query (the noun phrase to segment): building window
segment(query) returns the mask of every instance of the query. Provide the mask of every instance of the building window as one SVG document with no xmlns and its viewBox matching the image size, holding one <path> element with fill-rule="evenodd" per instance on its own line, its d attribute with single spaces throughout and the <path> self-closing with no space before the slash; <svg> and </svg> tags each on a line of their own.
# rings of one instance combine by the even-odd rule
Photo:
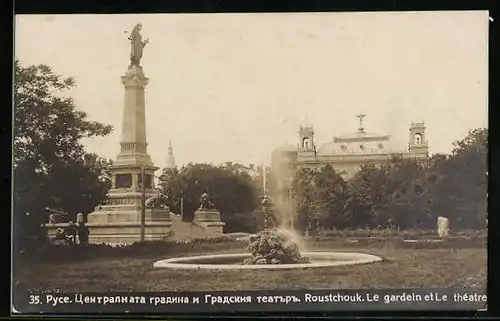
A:
<svg viewBox="0 0 500 321">
<path fill-rule="evenodd" d="M 383 144 L 378 144 L 378 148 L 381 149 L 385 148 L 384 147 Z"/>
<path fill-rule="evenodd" d="M 311 139 L 308 137 L 304 137 L 302 141 L 302 147 L 304 150 L 309 151 L 311 147 L 310 144 L 311 146 Z"/>
<path fill-rule="evenodd" d="M 342 145 L 341 148 L 342 151 L 346 151 L 347 149 L 346 145 Z"/>
<path fill-rule="evenodd" d="M 418 133 L 414 135 L 414 142 L 416 146 L 421 146 L 422 144 L 422 135 Z"/>
<path fill-rule="evenodd" d="M 366 147 L 362 144 L 359 146 L 361 150 L 364 150 L 365 148 Z"/>
</svg>

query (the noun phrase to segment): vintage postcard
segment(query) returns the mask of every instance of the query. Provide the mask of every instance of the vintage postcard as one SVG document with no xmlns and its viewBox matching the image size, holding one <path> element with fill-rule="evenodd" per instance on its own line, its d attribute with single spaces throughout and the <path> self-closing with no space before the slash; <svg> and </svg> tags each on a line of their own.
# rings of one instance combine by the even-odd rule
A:
<svg viewBox="0 0 500 321">
<path fill-rule="evenodd" d="M 485 309 L 487 273 L 488 33 L 488 11 L 433 11 L 423 12 L 267 13 L 65 15 L 16 15 L 13 118 L 13 313 L 127 312 L 160 313 L 242 311 L 458 310 Z"/>
</svg>

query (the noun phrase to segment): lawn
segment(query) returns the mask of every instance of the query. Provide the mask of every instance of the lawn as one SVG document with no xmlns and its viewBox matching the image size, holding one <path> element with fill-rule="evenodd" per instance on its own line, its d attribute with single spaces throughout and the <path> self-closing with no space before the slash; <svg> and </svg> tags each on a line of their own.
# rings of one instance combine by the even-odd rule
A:
<svg viewBox="0 0 500 321">
<path fill-rule="evenodd" d="M 363 265 L 281 271 L 187 271 L 160 269 L 152 268 L 153 262 L 169 256 L 134 258 L 115 258 L 111 259 L 97 258 L 79 262 L 51 264 L 45 263 L 29 264 L 19 267 L 16 274 L 16 280 L 21 286 L 36 290 L 72 292 L 143 291 L 207 291 L 283 289 L 314 289 L 327 288 L 332 289 L 395 288 L 446 287 L 456 286 L 476 278 L 478 285 L 485 286 L 486 282 L 487 250 L 483 248 L 458 248 L 415 249 L 384 247 L 374 245 L 348 249 L 325 243 L 312 245 L 309 250 L 324 250 L 367 253 L 381 256 L 384 261 Z M 245 249 L 231 249 L 227 250 L 210 251 L 210 254 L 219 253 L 241 253 Z M 196 255 L 209 253 L 190 252 L 183 255 Z"/>
</svg>

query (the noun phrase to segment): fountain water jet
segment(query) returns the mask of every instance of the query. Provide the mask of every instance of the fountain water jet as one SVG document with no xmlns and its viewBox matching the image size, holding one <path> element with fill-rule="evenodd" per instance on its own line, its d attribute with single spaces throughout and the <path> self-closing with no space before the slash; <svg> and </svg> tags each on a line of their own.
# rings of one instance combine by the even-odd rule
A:
<svg viewBox="0 0 500 321">
<path fill-rule="evenodd" d="M 248 249 L 251 255 L 250 259 L 245 259 L 244 264 L 288 264 L 305 263 L 310 262 L 308 258 L 301 255 L 303 248 L 301 238 L 294 228 L 296 213 L 292 199 L 290 173 L 279 168 L 275 169 L 274 176 L 276 184 L 276 189 L 273 202 L 268 194 L 265 183 L 266 179 L 265 170 L 263 172 L 263 179 L 264 183 L 263 188 L 264 194 L 262 202 L 262 207 L 265 214 L 264 225 L 264 229 L 260 232 L 250 238 Z"/>
<path fill-rule="evenodd" d="M 282 219 L 280 220 L 281 226 L 276 229 L 276 215 L 284 212 L 274 210 L 270 197 L 266 194 L 263 198 L 262 203 L 263 210 L 265 214 L 264 225 L 264 229 L 260 232 L 250 237 L 248 250 L 252 256 L 242 263 L 251 265 L 258 264 L 287 264 L 306 263 L 310 261 L 301 255 L 300 243 L 300 236 L 294 232 L 292 228 L 286 228 Z M 281 207 L 285 204 L 282 198 L 280 203 Z M 290 225 L 294 219 L 285 221 Z"/>
</svg>

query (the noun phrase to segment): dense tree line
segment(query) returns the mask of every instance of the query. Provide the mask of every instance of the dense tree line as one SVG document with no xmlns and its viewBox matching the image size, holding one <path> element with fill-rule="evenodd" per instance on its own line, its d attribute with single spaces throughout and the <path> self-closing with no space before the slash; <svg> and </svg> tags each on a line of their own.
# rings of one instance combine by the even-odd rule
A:
<svg viewBox="0 0 500 321">
<path fill-rule="evenodd" d="M 200 195 L 205 192 L 209 193 L 212 201 L 226 223 L 225 232 L 245 231 L 252 232 L 257 228 L 254 213 L 258 206 L 258 197 L 253 179 L 244 171 L 238 170 L 236 165 L 231 167 L 225 166 L 216 166 L 208 164 L 189 164 L 178 169 L 163 169 L 159 182 L 160 188 L 168 197 L 168 205 L 173 212 L 181 214 L 181 199 L 183 208 L 182 212 L 184 221 L 192 221 L 194 213 L 200 206 Z"/>
<path fill-rule="evenodd" d="M 345 181 L 332 167 L 327 166 L 318 171 L 302 169 L 297 172 L 291 187 L 301 229 L 305 230 L 310 221 L 318 221 L 326 229 L 363 228 L 383 228 L 390 227 L 403 229 L 412 228 L 436 228 L 437 216 L 443 216 L 448 218 L 452 227 L 458 229 L 479 229 L 485 227 L 487 214 L 487 129 L 482 129 L 471 130 L 465 138 L 455 143 L 451 155 L 435 155 L 427 162 L 419 162 L 413 159 L 405 159 L 395 156 L 382 166 L 365 165 L 349 181 Z"/>
</svg>

